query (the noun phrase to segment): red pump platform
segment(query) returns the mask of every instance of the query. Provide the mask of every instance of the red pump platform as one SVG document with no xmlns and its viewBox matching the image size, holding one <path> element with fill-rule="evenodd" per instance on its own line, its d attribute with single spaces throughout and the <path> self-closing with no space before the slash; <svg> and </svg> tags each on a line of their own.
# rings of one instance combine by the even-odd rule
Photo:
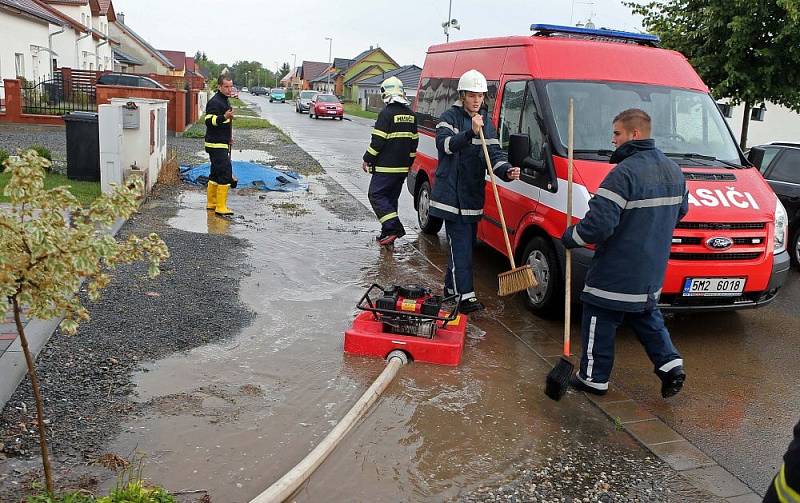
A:
<svg viewBox="0 0 800 503">
<path fill-rule="evenodd" d="M 430 295 L 430 291 L 419 287 L 393 287 L 389 290 L 373 284 L 356 307 L 363 310 L 355 319 L 351 328 L 344 333 L 344 353 L 385 359 L 392 350 L 400 350 L 406 353 L 412 361 L 452 366 L 460 364 L 468 319 L 466 315 L 458 313 L 458 302 L 451 311 L 441 309 L 443 298 Z M 382 297 L 373 302 L 369 294 L 377 289 L 383 292 Z"/>
</svg>

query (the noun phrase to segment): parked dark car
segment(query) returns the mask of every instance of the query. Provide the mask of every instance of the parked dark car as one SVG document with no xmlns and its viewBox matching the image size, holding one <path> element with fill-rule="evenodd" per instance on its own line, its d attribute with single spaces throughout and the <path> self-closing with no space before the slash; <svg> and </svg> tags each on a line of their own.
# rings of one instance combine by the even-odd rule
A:
<svg viewBox="0 0 800 503">
<path fill-rule="evenodd" d="M 786 211 L 789 223 L 787 249 L 795 266 L 800 268 L 800 143 L 780 142 L 775 142 L 754 147 L 749 150 L 748 157 L 752 163 L 756 165 L 783 205 Z"/>
<path fill-rule="evenodd" d="M 255 95 L 255 96 L 262 95 L 266 96 L 269 92 L 267 88 L 262 86 L 254 86 L 250 88 L 250 94 Z"/>
<path fill-rule="evenodd" d="M 165 86 L 150 78 L 145 76 L 139 75 L 119 73 L 109 73 L 101 75 L 98 79 L 97 84 L 104 85 L 113 85 L 135 87 L 161 89 L 167 89 Z"/>
<path fill-rule="evenodd" d="M 311 101 L 318 93 L 318 91 L 308 90 L 302 90 L 299 94 L 296 100 L 296 112 L 299 113 L 308 112 L 310 105 Z"/>
<path fill-rule="evenodd" d="M 316 119 L 323 117 L 328 117 L 336 119 L 343 120 L 343 106 L 337 97 L 332 94 L 318 94 L 312 98 L 309 110 L 309 117 Z"/>
</svg>

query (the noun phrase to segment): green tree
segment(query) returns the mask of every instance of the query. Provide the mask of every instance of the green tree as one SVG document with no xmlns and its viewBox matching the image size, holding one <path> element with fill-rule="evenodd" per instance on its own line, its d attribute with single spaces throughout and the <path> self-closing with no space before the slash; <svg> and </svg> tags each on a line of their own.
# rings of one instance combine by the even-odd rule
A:
<svg viewBox="0 0 800 503">
<path fill-rule="evenodd" d="M 148 274 L 153 277 L 159 273 L 159 264 L 169 256 L 166 245 L 157 235 L 151 234 L 145 238 L 131 236 L 119 243 L 107 231 L 117 219 L 129 217 L 136 209 L 143 186 L 140 179 L 131 186 L 118 186 L 112 193 L 100 195 L 88 208 L 84 208 L 65 186 L 44 190 L 45 173 L 51 162 L 37 155 L 32 149 L 6 160 L 4 164 L 12 174 L 3 192 L 11 200 L 11 208 L 0 213 L 0 298 L 8 298 L 13 307 L 14 319 L 26 361 L 35 399 L 41 453 L 48 493 L 53 495 L 53 483 L 48 451 L 43 404 L 33 358 L 30 352 L 21 317 L 23 306 L 29 307 L 29 316 L 41 319 L 64 317 L 60 326 L 66 334 L 75 334 L 79 321 L 89 320 L 89 314 L 75 294 L 84 279 L 90 300 L 98 298 L 100 291 L 110 283 L 109 271 L 122 264 L 143 260 L 149 260 Z"/>
<path fill-rule="evenodd" d="M 284 77 L 290 72 L 291 68 L 288 62 L 284 62 L 280 70 L 280 78 Z"/>
<path fill-rule="evenodd" d="M 750 113 L 753 107 L 767 101 L 781 105 L 800 113 L 800 87 L 796 86 L 800 78 L 800 0 L 663 0 L 644 3 L 633 1 L 624 3 L 635 13 L 644 16 L 643 25 L 650 31 L 661 37 L 663 46 L 683 53 L 710 88 L 715 98 L 728 98 L 732 104 L 744 103 L 744 114 L 740 144 L 742 148 L 746 147 Z"/>
</svg>

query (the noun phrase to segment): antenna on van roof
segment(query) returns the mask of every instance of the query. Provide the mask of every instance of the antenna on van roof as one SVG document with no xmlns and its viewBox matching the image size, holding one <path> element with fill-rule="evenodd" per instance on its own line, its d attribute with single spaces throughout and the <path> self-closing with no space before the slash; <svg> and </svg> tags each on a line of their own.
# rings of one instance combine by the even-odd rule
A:
<svg viewBox="0 0 800 503">
<path fill-rule="evenodd" d="M 655 35 L 643 33 L 637 33 L 615 30 L 610 30 L 603 28 L 597 29 L 546 24 L 532 24 L 530 28 L 534 33 L 534 36 L 552 37 L 551 36 L 613 42 L 630 43 L 655 47 L 660 47 L 660 38 Z"/>
</svg>

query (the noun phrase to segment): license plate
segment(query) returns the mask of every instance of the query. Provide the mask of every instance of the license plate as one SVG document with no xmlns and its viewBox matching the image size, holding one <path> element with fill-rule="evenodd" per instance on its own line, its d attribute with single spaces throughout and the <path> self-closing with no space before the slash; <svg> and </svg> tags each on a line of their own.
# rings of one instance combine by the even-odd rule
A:
<svg viewBox="0 0 800 503">
<path fill-rule="evenodd" d="M 328 111 L 328 114 L 334 114 L 338 113 L 334 110 L 332 111 Z"/>
<path fill-rule="evenodd" d="M 746 280 L 746 278 L 736 277 L 708 277 L 704 278 L 685 278 L 682 296 L 704 296 L 715 297 L 738 296 L 743 292 Z"/>
</svg>

